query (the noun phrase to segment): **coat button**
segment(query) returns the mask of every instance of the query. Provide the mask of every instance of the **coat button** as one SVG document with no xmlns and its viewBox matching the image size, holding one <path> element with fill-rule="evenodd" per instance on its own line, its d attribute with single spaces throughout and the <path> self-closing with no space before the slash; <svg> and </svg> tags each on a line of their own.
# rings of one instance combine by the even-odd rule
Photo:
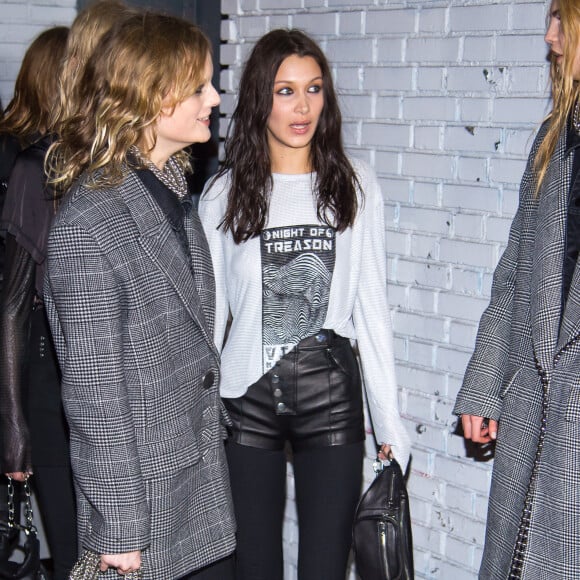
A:
<svg viewBox="0 0 580 580">
<path fill-rule="evenodd" d="M 209 389 L 213 385 L 215 377 L 214 372 L 210 370 L 203 377 L 202 382 L 203 386 L 205 389 Z"/>
</svg>

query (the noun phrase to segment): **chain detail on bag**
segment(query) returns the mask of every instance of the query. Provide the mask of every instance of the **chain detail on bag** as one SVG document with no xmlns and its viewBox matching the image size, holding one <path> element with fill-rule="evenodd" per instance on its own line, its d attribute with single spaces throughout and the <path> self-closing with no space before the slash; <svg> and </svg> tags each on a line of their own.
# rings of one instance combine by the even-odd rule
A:
<svg viewBox="0 0 580 580">
<path fill-rule="evenodd" d="M 97 580 L 103 576 L 100 570 L 100 555 L 94 551 L 88 550 L 84 550 L 71 571 L 69 576 L 69 580 Z M 139 569 L 118 577 L 128 580 L 142 580 L 142 569 Z"/>
</svg>

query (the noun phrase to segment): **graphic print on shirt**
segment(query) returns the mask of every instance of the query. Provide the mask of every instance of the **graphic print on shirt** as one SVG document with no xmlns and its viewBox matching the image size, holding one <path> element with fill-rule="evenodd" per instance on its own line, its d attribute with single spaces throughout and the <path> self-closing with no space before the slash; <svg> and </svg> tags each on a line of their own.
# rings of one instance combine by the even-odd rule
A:
<svg viewBox="0 0 580 580">
<path fill-rule="evenodd" d="M 265 229 L 261 235 L 263 343 L 263 372 L 267 372 L 277 361 L 301 340 L 319 331 L 324 323 L 327 311 L 331 284 L 335 262 L 335 228 L 318 225 L 300 225 L 296 226 Z"/>
</svg>

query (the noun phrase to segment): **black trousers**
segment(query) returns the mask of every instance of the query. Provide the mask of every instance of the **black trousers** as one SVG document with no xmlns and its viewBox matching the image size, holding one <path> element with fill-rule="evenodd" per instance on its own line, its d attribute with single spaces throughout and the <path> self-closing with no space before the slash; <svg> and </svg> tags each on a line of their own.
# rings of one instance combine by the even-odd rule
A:
<svg viewBox="0 0 580 580">
<path fill-rule="evenodd" d="M 234 580 L 234 560 L 233 556 L 230 556 L 183 577 L 179 580 Z"/>
<path fill-rule="evenodd" d="M 344 580 L 351 545 L 353 516 L 361 491 L 364 442 L 302 450 L 294 454 L 293 462 L 299 534 L 298 580 Z M 238 528 L 236 558 L 236 580 L 283 580 L 282 532 L 286 491 L 286 453 L 282 450 L 258 449 L 228 441 L 226 448 L 231 478 L 233 499 Z"/>
<path fill-rule="evenodd" d="M 282 532 L 286 492 L 287 445 L 292 451 L 299 533 L 298 580 L 344 580 L 351 544 L 353 516 L 361 492 L 364 449 L 364 429 L 360 373 L 349 341 L 330 330 L 324 330 L 302 341 L 238 399 L 224 399 L 233 423 L 231 436 L 226 446 L 237 525 L 236 580 L 283 580 Z"/>
<path fill-rule="evenodd" d="M 53 563 L 54 580 L 67 580 L 69 573 L 77 558 L 76 506 L 69 456 L 68 429 L 62 408 L 60 388 L 60 374 L 44 309 L 39 308 L 32 314 L 28 356 L 27 390 L 25 402 L 31 440 L 32 461 L 34 473 L 30 481 L 37 497 L 45 532 Z"/>
</svg>

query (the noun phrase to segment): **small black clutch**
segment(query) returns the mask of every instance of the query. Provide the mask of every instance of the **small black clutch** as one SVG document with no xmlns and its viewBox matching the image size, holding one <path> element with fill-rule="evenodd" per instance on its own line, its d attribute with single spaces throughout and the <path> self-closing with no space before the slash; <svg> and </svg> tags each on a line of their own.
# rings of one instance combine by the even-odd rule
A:
<svg viewBox="0 0 580 580">
<path fill-rule="evenodd" d="M 380 470 L 381 462 L 375 462 L 376 477 L 360 500 L 356 510 L 353 528 L 353 545 L 356 569 L 361 580 L 413 580 L 414 576 L 412 536 L 408 496 L 402 471 L 396 460 L 392 459 Z"/>
</svg>

